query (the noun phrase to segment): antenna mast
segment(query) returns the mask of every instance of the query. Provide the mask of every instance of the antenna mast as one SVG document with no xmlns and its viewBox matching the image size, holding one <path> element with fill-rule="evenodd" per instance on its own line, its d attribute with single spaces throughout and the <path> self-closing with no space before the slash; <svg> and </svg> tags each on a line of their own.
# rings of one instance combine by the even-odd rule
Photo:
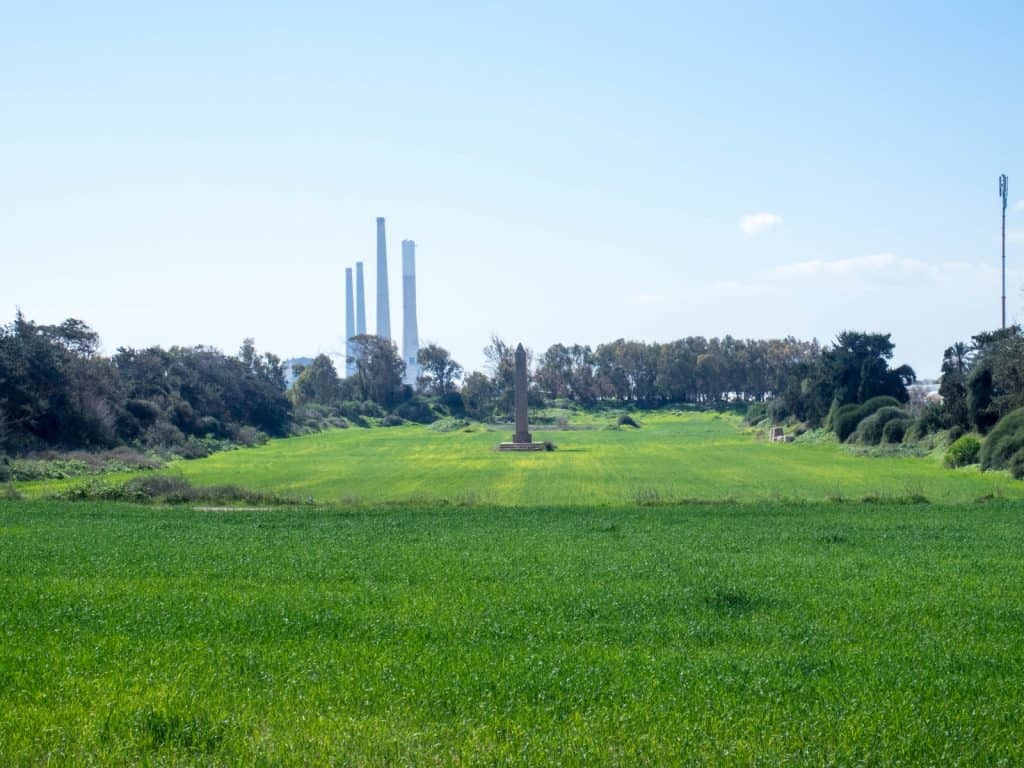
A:
<svg viewBox="0 0 1024 768">
<path fill-rule="evenodd" d="M 1002 328 L 1006 329 L 1006 214 L 1008 194 L 1008 177 L 1003 173 L 999 178 L 999 192 L 1002 202 Z"/>
</svg>

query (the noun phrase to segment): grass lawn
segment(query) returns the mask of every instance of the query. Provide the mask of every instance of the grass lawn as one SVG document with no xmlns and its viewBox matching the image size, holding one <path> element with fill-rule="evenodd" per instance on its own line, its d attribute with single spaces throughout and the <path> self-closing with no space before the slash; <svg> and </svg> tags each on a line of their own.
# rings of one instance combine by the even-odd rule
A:
<svg viewBox="0 0 1024 768">
<path fill-rule="evenodd" d="M 806 765 L 1022 765 L 1024 757 L 1024 486 L 1004 474 L 944 469 L 937 457 L 862 457 L 834 444 L 773 445 L 753 439 L 731 416 L 647 414 L 641 429 L 535 432 L 559 445 L 555 452 L 504 455 L 492 449 L 505 432 L 436 433 L 421 427 L 334 431 L 169 466 L 198 485 L 227 483 L 320 501 L 317 506 L 255 511 L 46 500 L 39 497 L 82 480 L 20 485 L 28 501 L 0 501 L 0 765 Z"/>
<path fill-rule="evenodd" d="M 971 505 L 917 505 L 749 503 L 667 507 L 543 508 L 444 507 L 208 512 L 179 508 L 60 502 L 0 502 L 0 765 L 717 765 L 1021 765 L 1024 761 L 1024 519 L 1020 503 L 1005 500 Z"/>
<path fill-rule="evenodd" d="M 922 495 L 935 502 L 970 502 L 988 494 L 1024 500 L 1024 485 L 1003 473 L 981 473 L 974 467 L 953 471 L 943 467 L 938 457 L 861 457 L 836 444 L 770 444 L 743 431 L 736 416 L 705 413 L 641 415 L 642 429 L 602 430 L 609 418 L 586 417 L 585 425 L 595 428 L 570 431 L 533 430 L 535 440 L 550 440 L 558 446 L 554 452 L 509 454 L 493 450 L 499 441 L 509 439 L 510 430 L 438 433 L 418 425 L 390 428 L 335 430 L 303 437 L 272 441 L 259 448 L 220 453 L 201 460 L 176 462 L 166 472 L 179 473 L 197 485 L 231 484 L 335 504 L 446 503 L 496 505 L 607 505 L 694 500 L 815 500 Z M 39 495 L 80 481 L 23 484 L 26 495 Z"/>
</svg>

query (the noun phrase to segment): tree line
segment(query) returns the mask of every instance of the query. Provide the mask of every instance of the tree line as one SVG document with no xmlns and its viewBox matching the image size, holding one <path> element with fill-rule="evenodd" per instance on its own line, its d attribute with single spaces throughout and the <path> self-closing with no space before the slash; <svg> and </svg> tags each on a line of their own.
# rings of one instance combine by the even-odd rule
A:
<svg viewBox="0 0 1024 768">
<path fill-rule="evenodd" d="M 54 326 L 34 323 L 19 313 L 12 324 L 0 327 L 0 449 L 17 453 L 45 446 L 97 448 L 128 444 L 203 456 L 202 441 L 246 442 L 328 426 L 366 423 L 366 417 L 427 422 L 446 415 L 485 420 L 507 420 L 512 412 L 514 347 L 495 335 L 484 350 L 484 369 L 467 373 L 445 348 L 432 343 L 419 351 L 420 375 L 414 386 L 403 384 L 405 366 L 393 342 L 369 335 L 355 338 L 354 375 L 341 378 L 330 358 L 321 354 L 299 373 L 289 391 L 279 357 L 257 351 L 251 339 L 233 356 L 205 346 L 137 349 L 121 348 L 108 358 L 100 354 L 98 337 L 83 321 L 71 319 Z M 619 339 L 595 346 L 555 343 L 539 354 L 529 350 L 531 403 L 536 406 L 554 402 L 587 406 L 750 403 L 765 404 L 773 417 L 821 425 L 834 407 L 886 394 L 904 403 L 915 373 L 906 366 L 891 367 L 893 345 L 889 335 L 847 331 L 829 345 L 791 338 L 765 340 L 689 337 L 659 344 Z M 985 420 L 1016 401 L 1018 370 L 1009 362 L 1022 343 L 1019 330 L 1005 338 L 977 337 L 971 351 L 944 363 L 946 395 L 955 414 L 956 386 L 963 388 L 963 412 Z"/>
<path fill-rule="evenodd" d="M 58 325 L 35 324 L 19 312 L 11 324 L 0 327 L 0 449 L 20 453 L 47 447 L 101 449 L 126 444 L 205 456 L 209 449 L 201 440 L 251 443 L 266 435 L 286 435 L 291 414 L 281 362 L 275 355 L 257 353 L 251 340 L 246 340 L 237 356 L 228 356 L 215 349 L 203 346 L 141 349 L 120 348 L 111 358 L 99 354 L 99 337 L 82 321 L 69 319 Z"/>
</svg>

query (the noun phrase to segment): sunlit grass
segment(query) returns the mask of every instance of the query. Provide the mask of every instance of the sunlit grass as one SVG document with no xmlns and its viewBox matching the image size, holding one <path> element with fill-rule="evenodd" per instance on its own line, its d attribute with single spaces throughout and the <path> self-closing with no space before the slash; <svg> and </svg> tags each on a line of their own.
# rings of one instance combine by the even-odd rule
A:
<svg viewBox="0 0 1024 768">
<path fill-rule="evenodd" d="M 552 441 L 558 448 L 553 452 L 513 454 L 494 451 L 496 444 L 510 436 L 505 430 L 437 433 L 420 426 L 338 430 L 273 442 L 263 447 L 218 454 L 202 460 L 177 462 L 168 469 L 200 485 L 230 484 L 329 503 L 466 502 L 506 505 L 593 505 L 633 503 L 639 494 L 666 502 L 692 500 L 850 499 L 922 495 L 933 501 L 967 502 L 988 494 L 1024 499 L 1024 486 L 1003 473 L 979 473 L 975 467 L 952 473 L 935 457 L 858 457 L 837 444 L 770 444 L 743 431 L 734 416 L 702 413 L 641 415 L 642 429 L 603 430 L 613 417 L 583 417 L 588 429 L 563 431 L 534 428 L 535 439 Z M 62 483 L 28 485 L 28 494 L 51 492 Z"/>
<path fill-rule="evenodd" d="M 1019 712 L 1024 689 L 1024 511 L 1018 503 L 999 501 L 961 506 L 766 503 L 594 508 L 459 508 L 450 506 L 203 513 L 188 509 L 43 502 L 0 503 L 0 765 L 448 765 L 452 764 L 563 765 L 1016 765 L 1024 762 L 1024 737 Z"/>
</svg>

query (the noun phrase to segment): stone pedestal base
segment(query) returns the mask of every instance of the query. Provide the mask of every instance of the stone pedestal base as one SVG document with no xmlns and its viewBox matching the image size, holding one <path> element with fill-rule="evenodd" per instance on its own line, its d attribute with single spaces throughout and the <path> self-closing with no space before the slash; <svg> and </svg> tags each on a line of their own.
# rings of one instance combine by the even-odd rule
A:
<svg viewBox="0 0 1024 768">
<path fill-rule="evenodd" d="M 498 451 L 542 451 L 546 450 L 546 444 L 542 442 L 501 442 L 498 447 Z"/>
</svg>

